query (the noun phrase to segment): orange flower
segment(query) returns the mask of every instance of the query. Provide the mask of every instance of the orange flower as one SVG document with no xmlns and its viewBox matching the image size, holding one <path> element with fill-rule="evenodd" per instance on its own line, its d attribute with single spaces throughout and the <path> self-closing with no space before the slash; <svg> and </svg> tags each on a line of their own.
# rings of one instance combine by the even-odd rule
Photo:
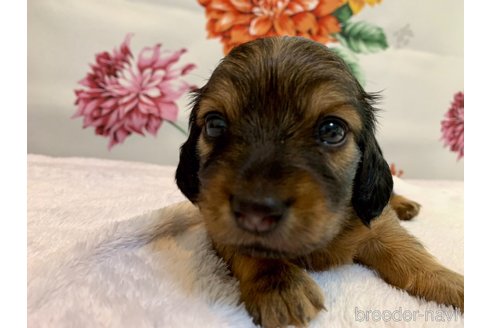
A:
<svg viewBox="0 0 492 328">
<path fill-rule="evenodd" d="M 325 44 L 337 41 L 330 35 L 341 31 L 339 21 L 331 14 L 348 0 L 198 0 L 200 4 L 206 8 L 208 38 L 220 38 L 226 54 L 234 47 L 242 43 L 263 37 L 279 35 L 302 36 Z"/>
<path fill-rule="evenodd" d="M 355 14 L 359 13 L 362 10 L 365 5 L 365 4 L 369 4 L 371 6 L 381 3 L 382 0 L 348 0 L 349 5 L 354 15 Z"/>
</svg>

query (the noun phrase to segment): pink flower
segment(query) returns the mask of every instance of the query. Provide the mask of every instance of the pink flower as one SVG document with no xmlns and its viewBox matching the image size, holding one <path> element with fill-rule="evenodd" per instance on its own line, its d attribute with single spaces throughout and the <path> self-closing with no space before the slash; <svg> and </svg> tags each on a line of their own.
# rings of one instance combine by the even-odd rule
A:
<svg viewBox="0 0 492 328">
<path fill-rule="evenodd" d="M 163 121 L 176 122 L 178 111 L 176 100 L 192 87 L 180 78 L 194 68 L 195 64 L 187 64 L 178 68 L 173 67 L 186 50 L 182 49 L 175 52 L 161 51 L 161 45 L 157 44 L 153 47 L 145 47 L 139 54 L 136 62 L 128 45 L 132 35 L 128 34 L 119 49 L 114 49 L 112 55 L 108 52 L 103 52 L 96 54 L 96 63 L 91 66 L 91 71 L 79 83 L 86 88 L 75 90 L 77 110 L 73 117 L 84 117 L 83 128 L 91 126 L 95 128 L 95 134 L 110 137 L 109 149 L 116 144 L 121 143 L 132 133 L 143 135 L 145 130 L 153 135 L 157 133 Z"/>
<path fill-rule="evenodd" d="M 393 163 L 391 163 L 390 166 L 390 170 L 392 175 L 398 177 L 402 177 L 404 173 L 404 171 L 400 169 L 397 169 L 395 164 Z"/>
<path fill-rule="evenodd" d="M 451 151 L 458 153 L 458 160 L 464 156 L 464 96 L 463 92 L 459 92 L 455 94 L 453 103 L 448 111 L 445 115 L 445 119 L 441 123 L 442 140 L 444 140 L 445 146 L 449 146 Z"/>
</svg>

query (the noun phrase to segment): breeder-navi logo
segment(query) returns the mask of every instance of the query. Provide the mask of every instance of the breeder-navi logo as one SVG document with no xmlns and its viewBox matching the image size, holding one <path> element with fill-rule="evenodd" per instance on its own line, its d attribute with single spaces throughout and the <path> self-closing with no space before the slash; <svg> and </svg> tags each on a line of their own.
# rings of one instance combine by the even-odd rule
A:
<svg viewBox="0 0 492 328">
<path fill-rule="evenodd" d="M 362 310 L 357 307 L 355 309 L 355 320 L 360 322 L 369 321 L 377 322 L 382 321 L 387 322 L 391 321 L 400 322 L 414 322 L 418 320 L 423 320 L 433 322 L 443 322 L 458 321 L 458 311 L 432 310 L 427 310 L 423 312 L 416 310 L 412 311 L 408 310 L 404 310 L 400 307 L 396 310 Z"/>
</svg>

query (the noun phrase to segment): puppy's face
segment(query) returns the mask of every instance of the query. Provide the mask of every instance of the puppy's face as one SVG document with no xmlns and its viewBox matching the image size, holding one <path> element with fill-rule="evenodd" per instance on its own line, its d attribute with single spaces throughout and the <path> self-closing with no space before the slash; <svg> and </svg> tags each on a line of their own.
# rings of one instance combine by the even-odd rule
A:
<svg viewBox="0 0 492 328">
<path fill-rule="evenodd" d="M 304 39 L 283 37 L 257 40 L 236 48 L 220 63 L 205 86 L 196 93 L 194 106 L 190 118 L 190 137 L 183 146 L 176 177 L 178 185 L 185 195 L 200 208 L 209 234 L 215 243 L 235 246 L 239 252 L 262 257 L 294 257 L 306 254 L 326 244 L 336 236 L 355 212 L 366 224 L 380 213 L 388 201 L 392 187 L 391 175 L 374 138 L 374 119 L 371 97 L 363 91 L 344 63 L 324 46 Z"/>
</svg>

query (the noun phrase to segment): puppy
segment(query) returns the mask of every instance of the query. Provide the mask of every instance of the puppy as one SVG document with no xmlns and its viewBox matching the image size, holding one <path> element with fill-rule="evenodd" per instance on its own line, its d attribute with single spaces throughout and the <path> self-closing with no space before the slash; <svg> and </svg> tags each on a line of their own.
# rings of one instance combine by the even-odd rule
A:
<svg viewBox="0 0 492 328">
<path fill-rule="evenodd" d="M 448 270 L 437 262 L 414 237 L 401 227 L 394 209 L 389 204 L 390 198 L 404 220 L 418 213 L 418 205 L 392 193 L 393 185 L 392 175 L 375 138 L 375 95 L 366 93 L 341 59 L 323 45 L 299 37 L 275 37 L 256 40 L 239 46 L 223 59 L 204 86 L 196 91 L 189 123 L 190 132 L 188 140 L 182 146 L 176 175 L 177 185 L 187 198 L 200 209 L 209 236 L 216 251 L 228 264 L 233 275 L 238 279 L 241 298 L 254 321 L 264 327 L 305 326 L 325 305 L 319 288 L 305 270 L 324 270 L 338 265 L 357 262 L 376 270 L 385 281 L 414 295 L 464 310 L 464 291 L 463 276 Z"/>
</svg>

